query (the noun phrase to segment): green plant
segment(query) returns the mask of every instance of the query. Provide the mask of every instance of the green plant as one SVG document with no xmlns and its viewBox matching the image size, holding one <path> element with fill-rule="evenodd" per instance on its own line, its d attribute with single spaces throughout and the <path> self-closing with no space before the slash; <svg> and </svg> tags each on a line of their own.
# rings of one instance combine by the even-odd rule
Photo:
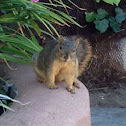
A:
<svg viewBox="0 0 126 126">
<path fill-rule="evenodd" d="M 57 31 L 53 25 L 54 24 L 60 25 L 62 26 L 64 25 L 71 26 L 68 24 L 72 23 L 78 26 L 81 26 L 68 15 L 63 12 L 56 9 L 53 7 L 62 7 L 71 9 L 61 1 L 63 0 L 57 1 L 59 0 L 54 0 L 55 4 L 51 2 L 47 3 L 43 2 L 39 2 L 35 3 L 28 0 L 4 0 L 0 2 L 0 8 L 1 14 L 0 19 L 0 23 L 17 23 L 19 27 L 22 34 L 24 34 L 23 31 L 23 27 L 26 26 L 32 27 L 38 34 L 40 36 L 43 31 L 44 34 L 48 32 L 47 31 L 41 30 L 41 29 L 37 22 L 36 24 L 37 21 L 42 23 L 42 24 L 48 31 L 51 35 L 57 34 L 55 35 L 59 36 L 58 32 Z"/>
<path fill-rule="evenodd" d="M 0 57 L 0 58 L 5 60 L 10 61 L 24 63 L 31 63 L 31 58 L 34 53 L 42 50 L 42 47 L 39 45 L 37 40 L 34 35 L 31 31 L 32 30 L 28 29 L 30 33 L 31 37 L 32 38 L 28 38 L 20 33 L 10 28 L 6 27 L 2 27 L 1 25 L 0 39 L 2 42 L 1 46 L 0 47 L 0 52 L 1 50 Z M 6 31 L 9 30 L 8 32 Z M 9 33 L 11 32 L 12 34 Z M 14 33 L 16 32 L 16 34 Z"/>
<path fill-rule="evenodd" d="M 102 0 L 103 1 L 107 3 L 112 5 L 116 4 L 118 6 L 121 0 Z M 98 4 L 101 0 L 96 0 L 96 1 Z"/>
<path fill-rule="evenodd" d="M 10 105 L 7 104 L 7 100 L 9 100 L 13 102 L 18 103 L 22 105 L 25 105 L 30 103 L 26 103 L 24 104 L 17 100 L 13 99 L 6 95 L 0 94 L 0 106 L 4 108 L 5 109 L 7 109 L 11 111 L 15 111 L 11 108 L 10 109 Z"/>
<path fill-rule="evenodd" d="M 71 8 L 64 4 L 62 0 L 55 0 L 52 2 L 51 0 L 47 3 L 43 2 L 39 2 L 35 3 L 28 0 L 5 0 L 0 2 L 0 10 L 1 14 L 0 19 L 0 41 L 2 41 L 2 43 L 0 43 L 0 58 L 3 59 L 8 65 L 7 61 L 11 61 L 23 63 L 31 63 L 31 58 L 34 53 L 39 51 L 43 49 L 42 48 L 41 45 L 40 47 L 37 40 L 33 33 L 31 32 L 31 28 L 35 30 L 38 33 L 39 37 L 42 33 L 50 36 L 55 39 L 53 36 L 54 34 L 58 36 L 59 36 L 59 34 L 54 26 L 54 24 L 61 25 L 59 26 L 63 26 L 65 25 L 70 26 L 70 24 L 74 24 L 78 26 L 80 26 L 77 22 L 72 19 L 69 15 L 57 9 L 54 8 L 58 7 L 62 7 L 66 9 L 71 9 Z M 31 37 L 29 38 L 24 31 L 28 28 L 27 32 L 29 32 Z M 39 27 L 42 25 L 38 25 L 38 21 L 39 22 L 46 28 L 42 29 L 44 27 Z M 77 7 L 71 0 L 69 0 L 70 3 Z"/>
<path fill-rule="evenodd" d="M 12 104 L 12 102 L 14 102 L 18 103 L 22 105 L 25 105 L 29 103 L 24 104 L 19 101 L 14 99 L 17 94 L 17 90 L 16 90 L 14 85 L 9 83 L 2 78 L 0 76 L 0 107 L 2 107 L 4 113 L 5 109 L 7 109 L 11 111 L 15 111 L 10 107 Z M 0 111 L 0 114 L 3 114 L 1 112 L 3 111 Z M 9 93 L 10 95 L 8 96 L 7 94 Z M 10 93 L 8 92 L 12 92 Z"/>
<path fill-rule="evenodd" d="M 87 13 L 87 12 L 85 13 L 86 17 L 86 21 L 88 22 L 92 22 L 93 21 L 95 25 L 95 28 L 101 32 L 101 33 L 105 33 L 103 32 L 107 31 L 108 27 L 111 27 L 114 32 L 117 32 L 121 30 L 121 24 L 125 19 L 126 21 L 126 12 L 124 12 L 121 8 L 117 7 L 116 9 L 115 7 L 115 17 L 110 15 L 107 11 L 101 8 L 97 10 L 97 13 L 93 12 Z"/>
</svg>

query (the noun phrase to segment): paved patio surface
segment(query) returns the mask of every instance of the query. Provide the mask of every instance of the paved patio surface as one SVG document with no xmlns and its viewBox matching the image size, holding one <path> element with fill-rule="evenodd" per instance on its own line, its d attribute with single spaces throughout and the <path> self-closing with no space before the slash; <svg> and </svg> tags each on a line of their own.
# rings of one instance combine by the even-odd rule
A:
<svg viewBox="0 0 126 126">
<path fill-rule="evenodd" d="M 96 107 L 92 107 L 91 110 L 92 126 L 126 126 L 126 108 L 112 108 Z"/>
</svg>

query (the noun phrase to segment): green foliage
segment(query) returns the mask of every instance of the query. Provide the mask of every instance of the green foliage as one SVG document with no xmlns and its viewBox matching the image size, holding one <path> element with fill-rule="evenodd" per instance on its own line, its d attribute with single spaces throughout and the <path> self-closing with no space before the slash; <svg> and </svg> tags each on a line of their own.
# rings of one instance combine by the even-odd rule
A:
<svg viewBox="0 0 126 126">
<path fill-rule="evenodd" d="M 9 107 L 9 102 L 8 104 L 7 99 L 1 98 L 1 95 L 4 96 L 8 95 L 7 94 L 2 88 L 3 83 L 5 83 L 5 80 L 4 79 L 0 77 L 0 106 L 4 107 L 2 108 L 4 109 L 2 110 L 7 109 L 11 111 L 12 111 L 14 110 Z"/>
<path fill-rule="evenodd" d="M 31 63 L 31 58 L 34 53 L 42 50 L 42 48 L 38 43 L 38 42 L 33 33 L 29 30 L 31 37 L 31 39 L 30 39 L 25 36 L 24 36 L 18 32 L 14 35 L 15 34 L 11 34 L 7 32 L 5 32 L 6 29 L 10 31 L 11 33 L 15 33 L 16 31 L 7 27 L 3 27 L 5 28 L 1 28 L 3 29 L 0 33 L 0 40 L 3 42 L 0 48 L 1 53 L 0 54 L 0 58 L 8 61 L 11 61 L 23 63 Z"/>
<path fill-rule="evenodd" d="M 97 10 L 97 13 L 93 12 L 87 13 L 87 12 L 85 13 L 86 17 L 86 21 L 88 22 L 92 22 L 93 21 L 95 25 L 95 28 L 101 32 L 101 33 L 105 33 L 103 32 L 107 31 L 108 27 L 110 26 L 114 32 L 117 32 L 121 30 L 121 24 L 125 19 L 126 21 L 126 12 L 124 12 L 121 8 L 117 7 L 116 9 L 115 7 L 115 17 L 111 16 L 110 16 L 108 12 L 101 8 Z"/>
<path fill-rule="evenodd" d="M 95 20 L 96 18 L 96 14 L 93 12 L 87 13 L 86 11 L 85 15 L 86 13 L 86 20 L 87 22 L 91 22 Z"/>
<path fill-rule="evenodd" d="M 121 8 L 117 7 L 116 9 L 115 7 L 115 12 L 116 14 L 123 13 L 123 10 Z"/>
<path fill-rule="evenodd" d="M 97 19 L 103 19 L 109 15 L 109 13 L 108 12 L 101 8 L 97 10 L 96 20 Z"/>
<path fill-rule="evenodd" d="M 109 25 L 109 21 L 107 19 L 104 19 L 100 20 L 95 20 L 94 22 L 96 29 L 100 31 L 102 33 L 104 33 L 109 26 L 108 23 Z"/>
<path fill-rule="evenodd" d="M 59 1 L 55 0 L 55 5 L 54 3 L 50 3 L 40 2 L 35 3 L 28 0 L 5 0 L 0 2 L 0 10 L 2 13 L 2 15 L 0 17 L 0 23 L 17 23 L 26 26 L 31 26 L 38 34 L 40 36 L 42 32 L 41 28 L 40 28 L 36 22 L 36 21 L 41 22 L 43 26 L 47 29 L 49 33 L 53 35 L 56 34 L 58 37 L 59 35 L 57 31 L 53 25 L 54 24 L 61 25 L 65 25 L 69 26 L 69 23 L 72 23 L 78 26 L 81 26 L 76 22 L 71 18 L 71 17 L 66 14 L 65 13 L 53 8 L 53 6 L 58 7 L 70 8 L 62 2 L 62 0 Z"/>
<path fill-rule="evenodd" d="M 26 103 L 24 104 L 19 101 L 14 99 L 17 94 L 17 90 L 14 85 L 9 83 L 2 78 L 0 76 L 0 106 L 3 107 L 3 111 L 5 111 L 5 109 L 7 109 L 11 111 L 15 111 L 10 107 L 12 104 L 12 102 L 18 103 L 22 105 L 25 105 L 29 103 Z M 7 95 L 9 92 L 9 96 Z"/>
<path fill-rule="evenodd" d="M 114 32 L 118 32 L 121 28 L 121 24 L 116 21 L 114 17 L 110 16 L 108 19 L 110 23 L 110 27 L 112 28 Z"/>
<path fill-rule="evenodd" d="M 123 22 L 126 18 L 126 13 L 122 11 L 116 13 L 116 17 L 115 18 L 118 23 L 122 23 L 122 20 Z"/>
<path fill-rule="evenodd" d="M 0 41 L 2 41 L 1 45 L 0 46 L 0 59 L 4 59 L 7 64 L 7 61 L 11 61 L 23 63 L 31 63 L 31 58 L 34 53 L 39 51 L 43 49 L 42 48 L 41 45 L 40 47 L 37 40 L 33 33 L 30 30 L 31 28 L 35 30 L 40 37 L 43 34 L 50 36 L 55 39 L 53 36 L 55 35 L 59 36 L 59 34 L 54 26 L 54 24 L 56 24 L 62 26 L 67 25 L 65 26 L 70 26 L 70 24 L 74 24 L 80 27 L 81 27 L 77 22 L 72 19 L 69 15 L 63 12 L 56 9 L 56 7 L 60 7 L 65 8 L 65 10 L 69 9 L 71 8 L 64 4 L 62 0 L 58 1 L 59 0 L 55 0 L 52 2 L 51 0 L 47 3 L 43 2 L 39 2 L 35 3 L 29 0 L 4 0 L 0 2 Z M 26 36 L 24 30 L 28 29 L 28 33 L 29 31 L 30 37 Z M 80 8 L 78 6 L 74 4 L 71 0 L 69 0 L 69 2 L 78 8 Z M 44 26 L 44 29 L 40 29 L 42 28 L 39 26 Z M 40 25 L 38 25 L 38 21 Z M 7 26 L 9 27 L 4 27 Z"/>
<path fill-rule="evenodd" d="M 101 0 L 103 1 L 109 4 L 114 5 L 114 4 L 118 6 L 121 0 Z M 97 4 L 98 2 L 99 4 L 100 0 L 96 0 Z"/>
<path fill-rule="evenodd" d="M 21 104 L 22 105 L 26 105 L 17 100 L 13 99 L 6 95 L 4 95 L 0 93 L 0 106 L 2 106 L 2 107 L 11 111 L 15 111 L 13 109 L 8 106 L 10 105 L 7 105 L 7 100 L 9 100 L 13 102 Z M 28 104 L 30 103 L 25 103 Z"/>
<path fill-rule="evenodd" d="M 96 0 L 97 3 L 101 2 L 99 1 L 101 0 Z"/>
</svg>

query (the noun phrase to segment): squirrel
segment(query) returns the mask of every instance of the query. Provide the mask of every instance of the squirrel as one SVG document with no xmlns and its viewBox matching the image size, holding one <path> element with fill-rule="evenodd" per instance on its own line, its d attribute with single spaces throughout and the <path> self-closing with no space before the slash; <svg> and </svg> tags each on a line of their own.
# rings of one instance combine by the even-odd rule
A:
<svg viewBox="0 0 126 126">
<path fill-rule="evenodd" d="M 52 89 L 56 89 L 59 87 L 54 82 L 65 81 L 67 85 L 67 90 L 72 93 L 75 93 L 75 88 L 73 88 L 73 85 L 78 88 L 80 88 L 80 84 L 77 81 L 77 77 L 80 76 L 85 69 L 92 56 L 92 48 L 88 40 L 81 37 L 76 39 L 71 37 L 66 38 L 60 35 L 61 36 L 57 39 L 59 40 L 51 40 L 48 42 L 47 43 L 42 51 L 35 53 L 32 57 L 32 65 L 35 72 L 39 78 L 39 81 L 42 82 L 47 82 L 49 88 Z"/>
</svg>

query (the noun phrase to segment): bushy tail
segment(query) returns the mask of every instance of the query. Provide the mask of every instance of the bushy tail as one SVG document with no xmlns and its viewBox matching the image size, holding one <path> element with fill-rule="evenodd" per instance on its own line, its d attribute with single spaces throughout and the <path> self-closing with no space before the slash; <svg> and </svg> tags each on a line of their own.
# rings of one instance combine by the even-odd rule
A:
<svg viewBox="0 0 126 126">
<path fill-rule="evenodd" d="M 39 52 L 35 53 L 32 57 L 32 64 L 33 66 L 37 66 L 38 62 L 38 60 Z"/>
<path fill-rule="evenodd" d="M 79 63 L 79 77 L 82 73 L 83 72 L 84 72 L 92 56 L 92 47 L 87 39 L 85 39 L 81 37 L 80 39 L 80 43 L 77 49 L 77 55 Z"/>
<path fill-rule="evenodd" d="M 79 35 L 74 35 L 76 36 L 68 36 L 64 38 L 66 39 L 76 41 L 78 39 L 80 39 L 80 42 L 77 49 L 77 56 L 79 63 L 79 77 L 82 73 L 83 72 L 84 72 L 88 64 L 91 59 L 92 55 L 92 46 L 91 46 L 89 41 L 83 37 Z"/>
</svg>

